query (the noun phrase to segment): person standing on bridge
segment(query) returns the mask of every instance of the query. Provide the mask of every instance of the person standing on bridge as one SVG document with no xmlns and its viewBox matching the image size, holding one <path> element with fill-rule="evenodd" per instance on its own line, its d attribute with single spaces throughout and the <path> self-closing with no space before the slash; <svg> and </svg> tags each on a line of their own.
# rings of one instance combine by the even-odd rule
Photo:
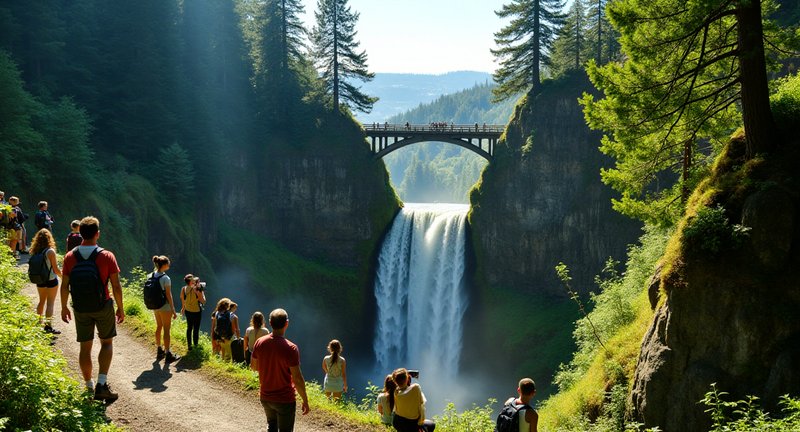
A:
<svg viewBox="0 0 800 432">
<path fill-rule="evenodd" d="M 300 366 L 300 355 L 298 347 L 292 342 L 285 338 L 285 333 L 289 323 L 288 314 L 284 309 L 274 309 L 269 316 L 269 323 L 272 328 L 272 333 L 258 339 L 255 343 L 251 357 L 251 369 L 258 371 L 260 388 L 260 399 L 267 418 L 268 431 L 292 432 L 295 421 L 296 406 L 295 389 L 302 399 L 302 414 L 307 415 L 310 410 L 304 379 Z"/>
</svg>

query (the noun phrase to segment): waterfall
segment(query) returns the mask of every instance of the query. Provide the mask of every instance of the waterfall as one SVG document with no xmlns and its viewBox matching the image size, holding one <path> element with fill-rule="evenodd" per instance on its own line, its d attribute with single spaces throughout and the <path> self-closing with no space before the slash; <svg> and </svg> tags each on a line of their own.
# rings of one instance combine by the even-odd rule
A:
<svg viewBox="0 0 800 432">
<path fill-rule="evenodd" d="M 464 287 L 464 281 L 467 204 L 406 204 L 395 220 L 381 247 L 375 281 L 375 293 L 378 310 L 374 347 L 378 372 L 385 374 L 400 366 L 420 370 L 422 382 L 428 382 L 433 378 L 450 381 L 457 376 L 462 344 L 462 319 L 467 303 Z"/>
</svg>

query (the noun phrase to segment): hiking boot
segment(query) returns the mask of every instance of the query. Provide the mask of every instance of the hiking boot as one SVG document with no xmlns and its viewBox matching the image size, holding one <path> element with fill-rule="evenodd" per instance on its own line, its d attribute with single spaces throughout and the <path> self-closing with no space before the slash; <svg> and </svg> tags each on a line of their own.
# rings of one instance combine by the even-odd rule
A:
<svg viewBox="0 0 800 432">
<path fill-rule="evenodd" d="M 97 384 L 95 388 L 94 395 L 94 400 L 100 400 L 108 402 L 112 402 L 118 399 L 118 394 L 111 392 L 109 385 L 107 383 L 103 384 Z"/>
<path fill-rule="evenodd" d="M 61 331 L 58 330 L 49 325 L 45 325 L 47 326 L 44 326 L 44 331 L 47 333 L 55 335 L 61 334 Z"/>
<path fill-rule="evenodd" d="M 170 363 L 178 360 L 179 358 L 180 360 L 180 356 L 176 355 L 169 351 L 168 352 L 167 350 L 166 355 L 165 363 Z"/>
<path fill-rule="evenodd" d="M 22 251 L 21 249 L 20 254 L 28 255 L 29 254 L 29 250 L 27 249 L 23 250 Z"/>
<path fill-rule="evenodd" d="M 165 352 L 163 348 L 159 346 L 157 349 L 157 353 L 156 360 L 158 361 L 162 360 L 165 356 Z"/>
</svg>

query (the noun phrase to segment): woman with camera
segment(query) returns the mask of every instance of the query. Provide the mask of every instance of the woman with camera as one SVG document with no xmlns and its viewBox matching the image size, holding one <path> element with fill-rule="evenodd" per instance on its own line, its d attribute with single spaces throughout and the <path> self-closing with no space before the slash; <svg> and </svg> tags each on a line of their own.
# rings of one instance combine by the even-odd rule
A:
<svg viewBox="0 0 800 432">
<path fill-rule="evenodd" d="M 425 409 L 426 399 L 419 384 L 415 383 L 411 384 L 411 377 L 413 372 L 414 376 L 418 377 L 418 371 L 409 371 L 404 368 L 401 368 L 394 371 L 392 375 L 393 380 L 397 386 L 395 393 L 393 426 L 399 432 L 431 432 L 435 429 L 435 425 L 433 421 L 425 419 Z"/>
<path fill-rule="evenodd" d="M 186 338 L 189 352 L 198 344 L 199 336 L 199 331 L 202 315 L 202 306 L 206 301 L 205 292 L 205 282 L 200 282 L 200 278 L 188 273 L 184 279 L 186 285 L 182 288 L 180 297 L 182 304 L 181 314 L 185 316 L 187 321 Z"/>
</svg>

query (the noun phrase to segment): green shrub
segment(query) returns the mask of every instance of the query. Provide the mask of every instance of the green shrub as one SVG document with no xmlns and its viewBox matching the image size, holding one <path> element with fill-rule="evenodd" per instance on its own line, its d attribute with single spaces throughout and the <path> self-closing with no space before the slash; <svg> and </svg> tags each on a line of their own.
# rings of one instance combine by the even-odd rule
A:
<svg viewBox="0 0 800 432">
<path fill-rule="evenodd" d="M 453 403 L 449 403 L 441 416 L 434 416 L 437 431 L 446 432 L 460 432 L 489 431 L 493 430 L 495 426 L 495 421 L 493 418 L 493 410 L 492 406 L 497 402 L 493 399 L 489 399 L 488 404 L 482 407 L 476 406 L 459 413 Z"/>
<path fill-rule="evenodd" d="M 791 398 L 787 395 L 781 398 L 782 411 L 777 419 L 758 407 L 758 397 L 750 396 L 747 400 L 731 401 L 725 401 L 724 397 L 729 393 L 719 391 L 715 383 L 711 385 L 711 389 L 700 402 L 709 407 L 704 411 L 710 414 L 713 423 L 711 431 L 717 432 L 740 431 L 750 431 L 771 432 L 796 431 L 800 430 L 800 399 Z"/>
<path fill-rule="evenodd" d="M 84 390 L 83 385 L 66 374 L 67 365 L 65 360 L 50 347 L 51 337 L 42 331 L 28 299 L 18 293 L 25 280 L 24 275 L 14 267 L 14 262 L 4 250 L 0 255 L 0 430 L 67 431 L 94 431 L 117 430 L 116 426 L 105 424 L 103 405 L 92 400 L 92 395 Z"/>
<path fill-rule="evenodd" d="M 683 232 L 684 243 L 687 251 L 691 251 L 715 255 L 727 248 L 740 246 L 746 238 L 749 228 L 736 224 L 731 224 L 722 205 L 713 208 L 703 206 L 698 210 L 696 215 L 688 220 Z"/>
<path fill-rule="evenodd" d="M 800 121 L 800 75 L 795 75 L 781 80 L 776 92 L 770 98 L 771 106 L 775 120 L 780 125 L 789 125 Z"/>
</svg>

